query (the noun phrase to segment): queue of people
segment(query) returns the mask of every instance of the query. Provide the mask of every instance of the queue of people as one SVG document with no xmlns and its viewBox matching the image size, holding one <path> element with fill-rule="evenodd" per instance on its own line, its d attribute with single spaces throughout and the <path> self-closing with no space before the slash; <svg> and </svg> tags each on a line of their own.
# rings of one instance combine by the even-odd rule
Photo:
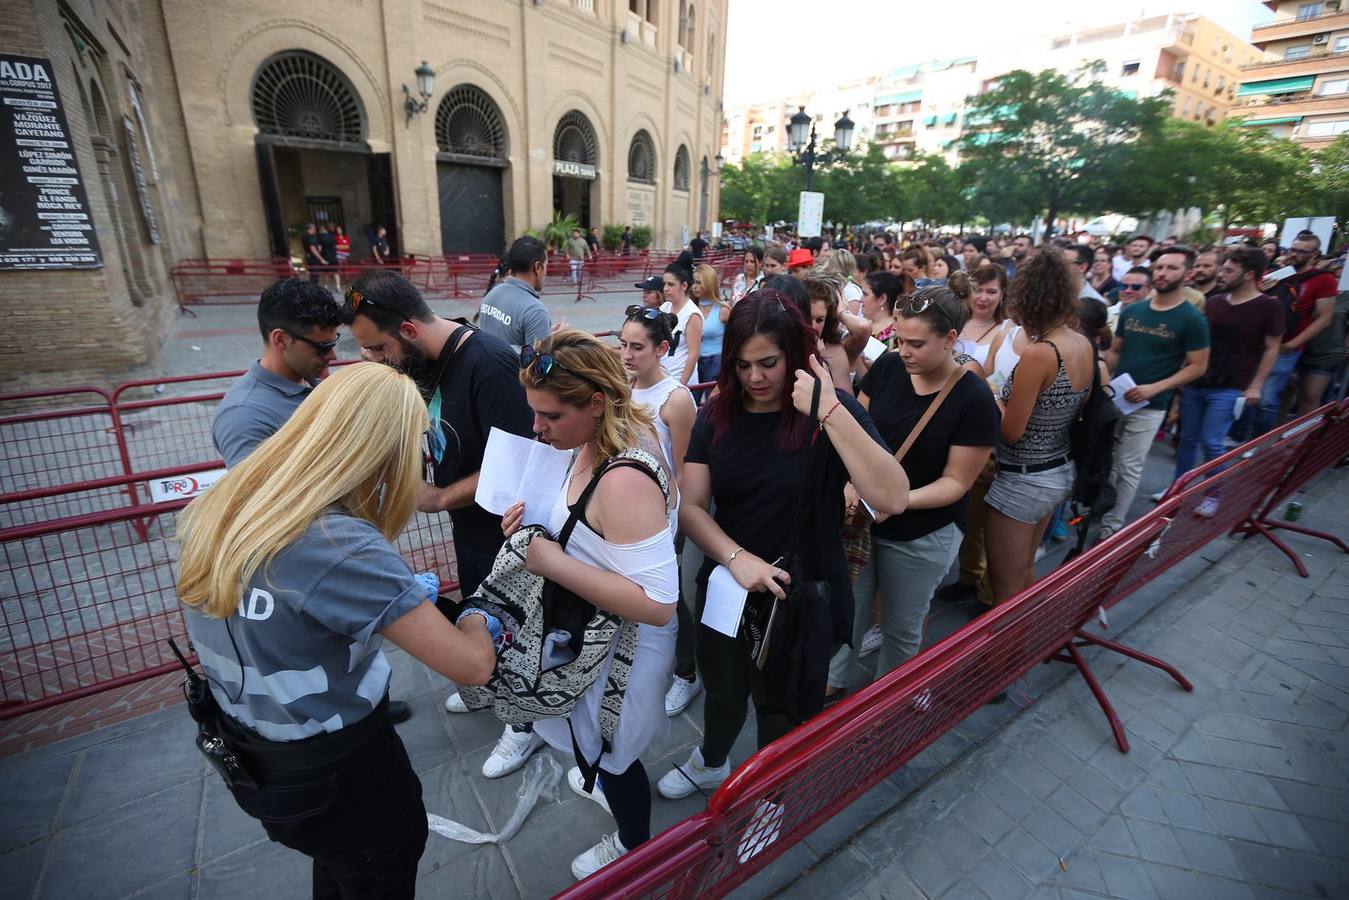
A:
<svg viewBox="0 0 1349 900">
<path fill-rule="evenodd" d="M 506 725 L 481 774 L 502 778 L 546 745 L 575 760 L 567 785 L 611 814 L 615 826 L 571 864 L 581 879 L 650 839 L 653 793 L 671 800 L 714 789 L 731 775 L 731 752 L 754 702 L 755 743 L 762 748 L 859 686 L 859 658 L 878 652 L 877 678 L 920 652 L 932 600 L 978 598 L 987 610 L 1034 582 L 1038 547 L 1075 485 L 1071 427 L 1090 395 L 1112 378 L 1130 378 L 1113 458 L 1117 504 L 1099 525 L 1102 539 L 1123 524 L 1147 454 L 1177 392 L 1180 414 L 1176 475 L 1220 452 L 1245 403 L 1261 423 L 1277 421 L 1286 384 L 1297 375 L 1296 404 L 1316 404 L 1344 363 L 1344 319 L 1314 236 L 1300 235 L 1286 254 L 1297 275 L 1270 283 L 1268 254 L 1257 246 L 1217 253 L 1135 237 L 1118 259 L 1083 245 L 1034 247 L 1029 239 L 902 246 L 855 240 L 824 250 L 751 245 L 725 290 L 716 270 L 685 256 L 637 286 L 643 295 L 614 318 L 618 347 L 551 320 L 540 294 L 545 256 L 537 239 L 516 240 L 478 316 L 482 327 L 437 315 L 397 271 L 367 272 L 336 302 L 326 288 L 293 278 L 269 287 L 258 308 L 263 355 L 223 400 L 212 432 L 230 471 L 182 514 L 179 592 L 207 684 L 200 727 L 221 751 L 234 800 L 277 841 L 312 857 L 315 896 L 411 895 L 428 832 L 420 784 L 394 726 L 384 639 L 460 686 L 495 684 L 513 637 L 495 578 L 513 551 L 528 574 L 628 626 L 608 648 L 608 665 L 625 671 L 618 698 L 604 676 L 580 687 L 561 715 Z M 565 481 L 547 509 L 490 513 L 473 502 L 491 429 L 541 441 L 571 455 Z M 416 510 L 450 518 L 461 594 L 449 597 L 432 573 L 414 573 L 392 544 Z M 642 757 L 702 692 L 702 737 L 687 759 L 652 781 Z M 365 359 L 323 378 L 342 325 Z M 745 609 L 730 633 L 707 622 L 737 590 Z M 684 596 L 681 564 L 699 559 L 692 596 Z M 456 692 L 445 703 L 451 713 L 481 716 Z M 771 831 L 781 808 L 757 811 Z"/>
</svg>

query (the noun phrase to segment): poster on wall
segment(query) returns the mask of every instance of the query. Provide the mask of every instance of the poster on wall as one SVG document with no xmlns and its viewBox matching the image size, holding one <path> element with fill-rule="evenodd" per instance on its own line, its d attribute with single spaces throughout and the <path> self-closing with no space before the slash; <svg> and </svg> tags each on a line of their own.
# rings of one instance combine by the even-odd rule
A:
<svg viewBox="0 0 1349 900">
<path fill-rule="evenodd" d="M 0 53 L 0 269 L 58 269 L 102 267 L 102 261 L 84 187 L 50 60 Z"/>
</svg>

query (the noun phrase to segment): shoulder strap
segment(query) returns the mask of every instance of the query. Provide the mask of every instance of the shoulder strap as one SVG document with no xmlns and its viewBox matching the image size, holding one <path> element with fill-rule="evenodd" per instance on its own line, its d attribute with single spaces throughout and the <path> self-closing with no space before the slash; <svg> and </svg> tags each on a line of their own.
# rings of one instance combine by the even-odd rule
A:
<svg viewBox="0 0 1349 900">
<path fill-rule="evenodd" d="M 930 421 L 935 415 L 955 386 L 967 371 L 962 367 L 958 367 L 951 374 L 936 397 L 920 418 L 903 443 L 895 454 L 896 460 L 902 462 L 905 456 Z"/>
<path fill-rule="evenodd" d="M 1054 342 L 1044 338 L 1042 342 L 1048 344 L 1055 352 L 1058 367 L 1064 368 L 1064 363 L 1059 350 Z"/>
<path fill-rule="evenodd" d="M 598 472 L 594 474 L 575 504 L 557 538 L 559 545 L 565 550 L 568 541 L 578 522 L 584 515 L 589 502 L 603 476 L 609 471 L 615 468 L 624 467 L 639 469 L 648 475 L 661 488 L 668 514 L 670 503 L 669 487 L 663 471 L 653 457 L 644 451 L 633 448 L 607 461 Z"/>
</svg>

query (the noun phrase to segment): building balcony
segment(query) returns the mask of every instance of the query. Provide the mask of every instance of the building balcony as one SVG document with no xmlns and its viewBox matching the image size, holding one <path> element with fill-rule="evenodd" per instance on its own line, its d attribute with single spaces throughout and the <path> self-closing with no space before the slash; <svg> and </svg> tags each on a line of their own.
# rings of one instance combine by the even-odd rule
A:
<svg viewBox="0 0 1349 900">
<path fill-rule="evenodd" d="M 1240 69 L 1242 83 L 1267 79 L 1286 78 L 1304 75 L 1318 75 L 1349 70 L 1349 51 L 1337 53 L 1321 51 L 1300 59 L 1257 63 L 1244 66 Z"/>
<path fill-rule="evenodd" d="M 1349 113 L 1349 93 L 1320 96 L 1307 91 L 1293 94 L 1248 98 L 1226 111 L 1229 118 L 1239 117 L 1252 121 L 1274 118 L 1297 117 L 1343 113 Z"/>
<path fill-rule="evenodd" d="M 1310 37 L 1317 34 L 1349 28 L 1349 11 L 1336 11 L 1308 18 L 1279 20 L 1256 26 L 1252 29 L 1251 43 L 1262 50 L 1270 42 L 1301 37 Z"/>
</svg>

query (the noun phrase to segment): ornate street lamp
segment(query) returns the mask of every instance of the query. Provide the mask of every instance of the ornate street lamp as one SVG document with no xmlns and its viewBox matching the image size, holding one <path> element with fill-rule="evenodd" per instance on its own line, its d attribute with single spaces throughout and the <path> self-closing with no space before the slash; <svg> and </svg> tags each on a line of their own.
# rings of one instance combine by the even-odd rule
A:
<svg viewBox="0 0 1349 900">
<path fill-rule="evenodd" d="M 800 106 L 797 113 L 790 118 L 788 129 L 788 147 L 795 161 L 806 168 L 806 191 L 811 190 L 815 164 L 827 165 L 849 151 L 854 136 L 855 124 L 848 116 L 847 109 L 835 123 L 834 142 L 837 154 L 816 151 L 817 134 L 811 116 L 805 112 L 804 106 Z"/>
<path fill-rule="evenodd" d="M 413 117 L 427 111 L 429 98 L 434 94 L 435 72 L 424 59 L 421 64 L 415 71 L 417 90 L 421 98 L 420 102 L 414 98 L 411 91 L 406 83 L 402 85 L 405 96 L 404 108 L 406 115 L 405 127 L 409 127 Z"/>
</svg>

